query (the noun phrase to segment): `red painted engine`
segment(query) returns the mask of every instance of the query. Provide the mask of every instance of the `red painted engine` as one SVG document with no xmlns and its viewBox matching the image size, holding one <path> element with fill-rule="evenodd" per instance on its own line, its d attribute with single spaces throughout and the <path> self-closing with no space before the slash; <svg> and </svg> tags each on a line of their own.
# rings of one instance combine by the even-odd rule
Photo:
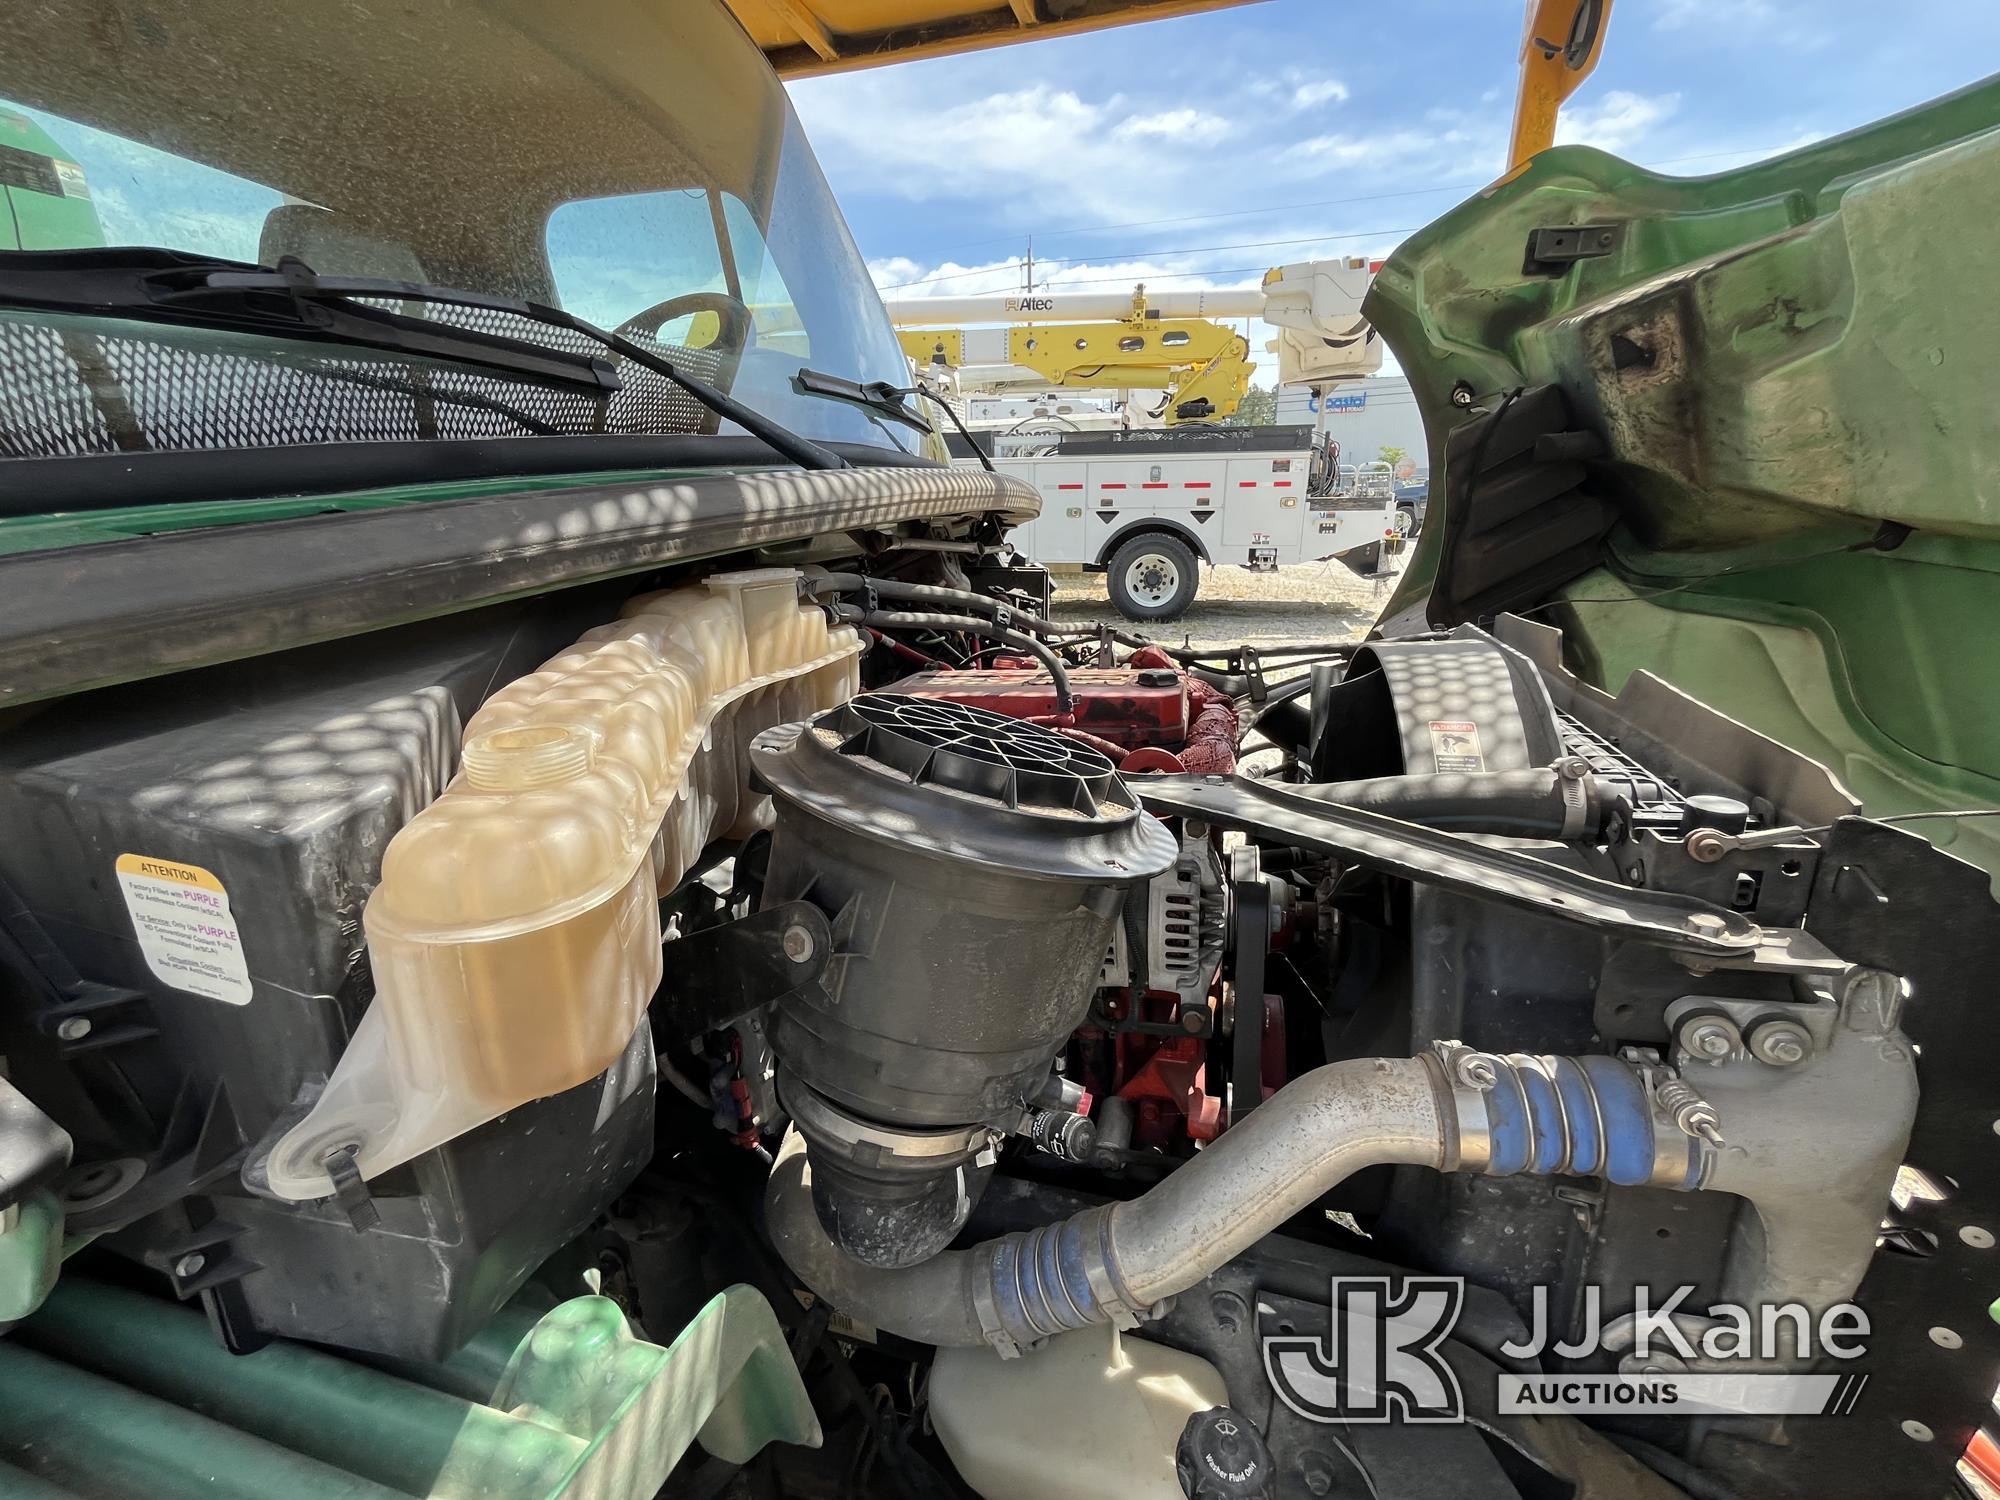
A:
<svg viewBox="0 0 2000 1500">
<path fill-rule="evenodd" d="M 1236 704 L 1228 694 L 1186 671 L 1158 647 L 1143 647 L 1116 668 L 1072 668 L 1069 673 L 1074 708 L 1069 722 L 1059 722 L 1053 681 L 1034 659 L 1001 656 L 992 667 L 961 670 L 936 665 L 887 686 L 885 691 L 975 706 L 1041 724 L 1094 746 L 1129 776 L 1151 772 L 1227 774 L 1235 769 L 1240 728 Z M 1114 984 L 1102 991 L 1099 1014 L 1078 1032 L 1071 1049 L 1071 1075 L 1098 1101 L 1116 1099 L 1126 1117 L 1130 1146 L 1143 1150 L 1182 1150 L 1215 1137 L 1227 1124 L 1222 1098 L 1211 1088 L 1210 1050 L 1218 1045 L 1216 1018 L 1223 998 L 1219 982 L 1213 992 L 1193 999 L 1178 992 Z M 1283 1078 L 1283 1020 L 1273 995 L 1265 1025 L 1264 1093 Z M 1097 1114 L 1102 1129 L 1108 1116 L 1100 1103 Z"/>
<path fill-rule="evenodd" d="M 1074 701 L 1074 727 L 1126 750 L 1149 746 L 1179 749 L 1189 733 L 1190 697 L 1180 672 L 1169 668 L 1115 668 L 1073 668 L 1069 673 Z M 891 685 L 887 691 L 918 697 L 946 700 L 1038 722 L 1052 723 L 1056 712 L 1054 685 L 1047 673 L 1030 663 L 1031 669 L 926 670 Z"/>
<path fill-rule="evenodd" d="M 1222 691 L 1182 671 L 1163 651 L 1149 646 L 1134 653 L 1121 668 L 1073 668 L 1069 674 L 1074 704 L 1072 721 L 1058 724 L 1053 680 L 1032 660 L 1001 657 L 995 667 L 965 670 L 932 667 L 889 685 L 886 691 L 971 705 L 1052 727 L 1106 752 L 1123 773 L 1164 772 L 1225 773 L 1234 770 L 1239 720 L 1233 700 Z"/>
</svg>

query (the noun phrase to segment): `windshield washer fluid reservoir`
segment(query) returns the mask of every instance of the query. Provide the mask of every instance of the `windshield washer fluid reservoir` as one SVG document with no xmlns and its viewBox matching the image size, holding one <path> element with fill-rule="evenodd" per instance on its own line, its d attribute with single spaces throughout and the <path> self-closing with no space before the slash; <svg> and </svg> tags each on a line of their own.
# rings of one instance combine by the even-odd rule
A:
<svg viewBox="0 0 2000 1500">
<path fill-rule="evenodd" d="M 939 1439 L 966 1482 L 985 1500 L 1177 1500 L 1184 1494 L 1174 1466 L 1177 1443 L 1192 1414 L 1227 1404 L 1226 1384 L 1216 1368 L 1200 1356 L 1122 1334 L 1106 1325 L 1055 1335 L 1023 1358 L 1006 1360 L 985 1347 L 938 1349 L 929 1386 L 929 1408 Z"/>
<path fill-rule="evenodd" d="M 362 1177 L 373 1177 L 526 1101 L 565 1091 L 604 1071 L 624 1050 L 662 976 L 657 896 L 674 885 L 712 838 L 748 834 L 769 820 L 768 801 L 747 789 L 747 747 L 759 729 L 813 715 L 853 694 L 861 639 L 798 599 L 793 569 L 735 572 L 631 601 L 617 621 L 592 629 L 569 650 L 491 696 L 467 725 L 458 777 L 390 841 L 363 920 L 376 993 L 319 1099 L 269 1156 L 268 1184 L 281 1198 L 322 1198 L 333 1191 L 326 1158 L 351 1148 Z"/>
</svg>

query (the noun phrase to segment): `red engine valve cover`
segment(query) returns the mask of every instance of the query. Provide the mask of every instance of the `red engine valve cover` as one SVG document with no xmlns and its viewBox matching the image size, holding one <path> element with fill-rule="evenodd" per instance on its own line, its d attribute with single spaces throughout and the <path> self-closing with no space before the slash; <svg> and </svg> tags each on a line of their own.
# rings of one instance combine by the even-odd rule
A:
<svg viewBox="0 0 2000 1500">
<path fill-rule="evenodd" d="M 1136 669 L 1077 668 L 1069 673 L 1075 708 L 1075 727 L 1126 749 L 1150 746 L 1178 748 L 1187 741 L 1190 729 L 1188 690 L 1178 671 L 1143 667 Z M 1044 718 L 1057 713 L 1053 682 L 1040 670 L 968 670 L 918 673 L 888 686 L 884 691 L 972 705 L 1017 718 Z"/>
</svg>

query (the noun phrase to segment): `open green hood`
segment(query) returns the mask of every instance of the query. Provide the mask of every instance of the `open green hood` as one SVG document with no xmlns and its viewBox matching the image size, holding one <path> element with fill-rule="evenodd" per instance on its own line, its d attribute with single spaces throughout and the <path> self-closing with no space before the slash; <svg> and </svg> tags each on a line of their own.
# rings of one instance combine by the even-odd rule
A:
<svg viewBox="0 0 2000 1500">
<path fill-rule="evenodd" d="M 1572 669 L 1611 693 L 1642 667 L 1829 766 L 1873 815 L 2000 805 L 2000 253 L 2000 78 L 1868 127 L 1741 170 L 1695 179 L 1660 177 L 1587 147 L 1551 149 L 1411 238 L 1384 267 L 1365 310 L 1399 357 L 1428 419 L 1434 492 L 1444 495 L 1446 524 L 1427 530 L 1380 627 L 1388 635 L 1516 610 L 1564 628 Z M 1938 843 L 2000 875 L 2000 818 L 1919 824 Z"/>
</svg>

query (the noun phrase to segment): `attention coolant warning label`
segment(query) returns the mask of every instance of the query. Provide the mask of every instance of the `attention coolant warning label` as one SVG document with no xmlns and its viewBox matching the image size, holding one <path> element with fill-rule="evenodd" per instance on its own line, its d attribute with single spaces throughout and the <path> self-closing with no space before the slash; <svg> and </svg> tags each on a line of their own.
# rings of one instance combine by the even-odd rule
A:
<svg viewBox="0 0 2000 1500">
<path fill-rule="evenodd" d="M 116 871 L 140 946 L 153 975 L 175 988 L 232 1004 L 247 1004 L 253 996 L 241 942 L 225 888 L 213 874 L 200 867 L 128 853 L 118 856 Z"/>
<path fill-rule="evenodd" d="M 1470 721 L 1431 721 L 1428 725 L 1433 751 L 1434 769 L 1438 772 L 1480 772 L 1485 770 L 1478 724 Z"/>
</svg>

